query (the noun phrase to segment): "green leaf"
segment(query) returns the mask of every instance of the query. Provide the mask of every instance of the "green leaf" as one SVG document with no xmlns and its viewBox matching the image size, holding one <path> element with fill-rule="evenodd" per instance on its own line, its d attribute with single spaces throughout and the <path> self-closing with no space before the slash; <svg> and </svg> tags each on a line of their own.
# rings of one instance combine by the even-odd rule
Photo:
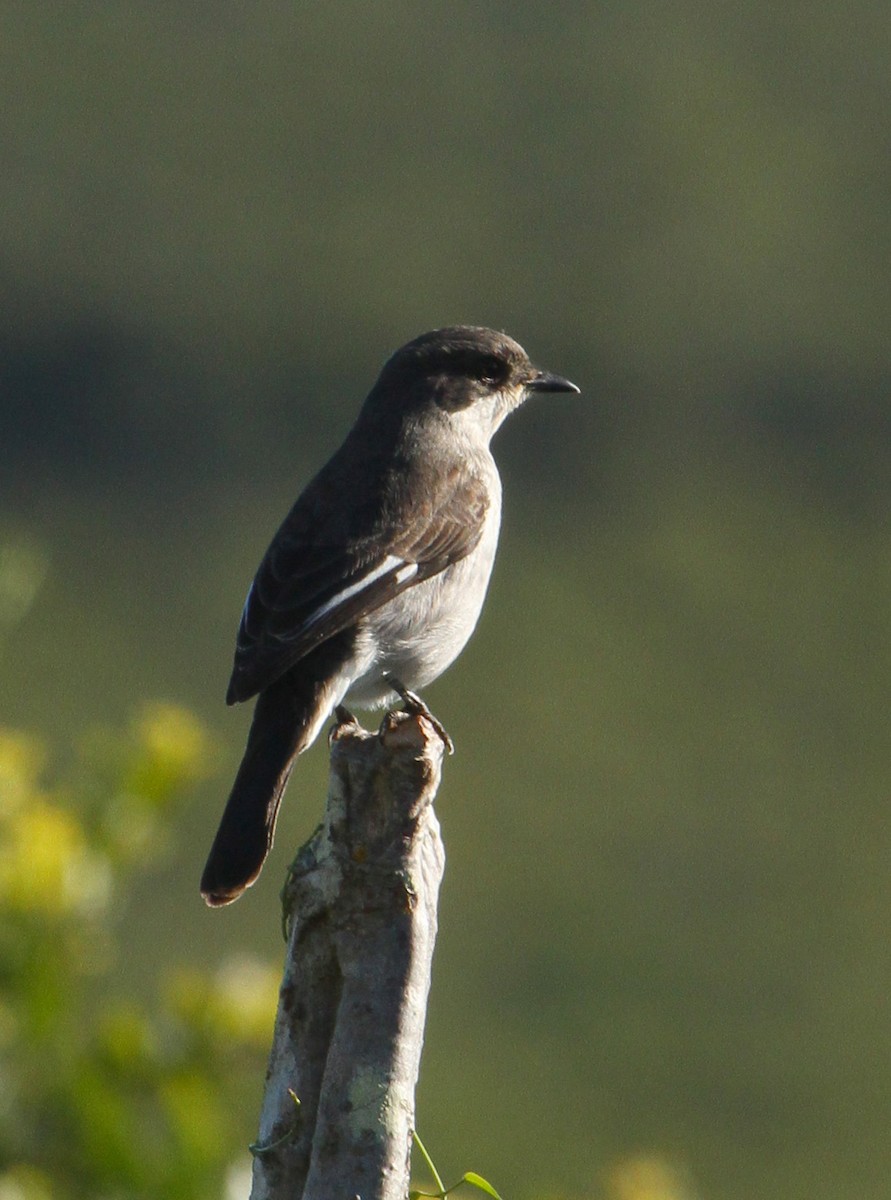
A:
<svg viewBox="0 0 891 1200">
<path fill-rule="evenodd" d="M 486 1180 L 475 1172 L 466 1172 L 462 1178 L 462 1182 L 469 1184 L 484 1192 L 495 1200 L 502 1200 L 502 1199 L 492 1185 Z"/>
</svg>

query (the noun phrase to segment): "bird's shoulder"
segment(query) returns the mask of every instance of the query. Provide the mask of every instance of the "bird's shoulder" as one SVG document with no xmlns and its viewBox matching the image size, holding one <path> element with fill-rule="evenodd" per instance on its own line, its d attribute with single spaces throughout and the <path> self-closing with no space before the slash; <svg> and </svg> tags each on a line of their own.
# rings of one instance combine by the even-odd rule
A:
<svg viewBox="0 0 891 1200">
<path fill-rule="evenodd" d="M 413 562 L 450 549 L 459 555 L 469 550 L 492 505 L 500 503 L 500 488 L 496 469 L 487 448 L 478 454 L 447 445 L 419 446 L 416 434 L 377 448 L 369 445 L 356 430 L 304 489 L 278 529 L 262 565 L 276 579 L 291 579 L 294 567 L 317 558 L 322 561 L 340 554 L 361 565 L 395 554 Z"/>
</svg>

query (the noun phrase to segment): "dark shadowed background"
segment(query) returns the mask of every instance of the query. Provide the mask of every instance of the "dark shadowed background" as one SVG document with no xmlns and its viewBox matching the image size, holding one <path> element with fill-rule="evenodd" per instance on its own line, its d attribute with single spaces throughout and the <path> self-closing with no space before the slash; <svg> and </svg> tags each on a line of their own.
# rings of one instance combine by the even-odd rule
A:
<svg viewBox="0 0 891 1200">
<path fill-rule="evenodd" d="M 169 864 L 132 898 L 123 984 L 147 986 L 168 961 L 216 962 L 240 945 L 269 960 L 280 954 L 277 893 L 287 861 L 320 816 L 327 758 L 317 747 L 294 774 L 273 856 L 259 885 L 232 910 L 206 912 L 196 884 L 250 715 L 222 705 L 242 596 L 268 539 L 302 484 L 339 442 L 386 355 L 423 329 L 460 321 L 506 328 L 541 365 L 575 379 L 584 395 L 534 400 L 497 437 L 506 498 L 501 554 L 482 624 L 463 658 L 426 696 L 457 742 L 438 801 L 449 858 L 419 1103 L 419 1127 L 446 1175 L 479 1169 L 508 1197 L 600 1197 L 617 1164 L 642 1156 L 675 1165 L 701 1200 L 884 1199 L 891 1170 L 891 830 L 889 826 L 889 637 L 891 22 L 886 3 L 529 3 L 110 3 L 8 5 L 0 20 L 0 549 L 7 566 L 0 602 L 0 721 L 67 740 L 156 696 L 194 707 L 219 736 L 219 775 L 196 794 Z M 253 1136 L 263 1080 L 244 1080 L 244 1142 Z"/>
</svg>

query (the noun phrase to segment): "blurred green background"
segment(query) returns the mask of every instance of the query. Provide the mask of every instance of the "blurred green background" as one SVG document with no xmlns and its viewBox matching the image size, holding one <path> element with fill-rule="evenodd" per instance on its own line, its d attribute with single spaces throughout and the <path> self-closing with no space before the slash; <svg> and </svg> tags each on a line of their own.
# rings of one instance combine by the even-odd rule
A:
<svg viewBox="0 0 891 1200">
<path fill-rule="evenodd" d="M 507 329 L 542 366 L 574 378 L 584 395 L 530 403 L 497 437 L 507 502 L 499 562 L 481 627 L 462 659 L 426 696 L 457 742 L 438 801 L 449 857 L 419 1102 L 419 1128 L 445 1176 L 478 1169 L 507 1197 L 681 1196 L 715 1200 L 865 1200 L 887 1196 L 891 1162 L 891 837 L 888 801 L 891 168 L 891 19 L 886 3 L 463 3 L 88 3 L 6 6 L 0 17 L 0 482 L 0 722 L 68 742 L 92 724 L 121 722 L 147 698 L 189 705 L 219 740 L 218 772 L 195 790 L 166 865 L 140 881 L 121 918 L 128 935 L 115 986 L 143 988 L 172 963 L 216 964 L 241 946 L 265 961 L 280 956 L 277 891 L 287 862 L 320 816 L 327 756 L 317 747 L 296 770 L 264 878 L 234 909 L 206 912 L 196 885 L 250 716 L 222 705 L 243 593 L 273 530 L 307 477 L 338 444 L 386 355 L 421 330 L 462 320 Z M 243 1144 L 255 1134 L 263 1071 L 243 1079 Z M 621 1164 L 669 1163 L 649 1176 Z"/>
</svg>

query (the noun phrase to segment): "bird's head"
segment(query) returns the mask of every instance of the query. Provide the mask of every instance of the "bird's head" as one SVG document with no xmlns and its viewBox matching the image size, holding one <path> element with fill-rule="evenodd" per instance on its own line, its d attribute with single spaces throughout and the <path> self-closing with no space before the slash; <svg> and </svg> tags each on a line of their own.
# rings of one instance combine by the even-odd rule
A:
<svg viewBox="0 0 891 1200">
<path fill-rule="evenodd" d="M 534 392 L 579 392 L 578 387 L 566 379 L 535 367 L 522 347 L 506 334 L 482 327 L 468 326 L 450 326 L 423 334 L 396 351 L 385 365 L 372 394 L 398 398 L 408 408 L 433 406 L 462 422 L 469 420 L 481 426 L 490 437 L 508 414 Z"/>
</svg>

